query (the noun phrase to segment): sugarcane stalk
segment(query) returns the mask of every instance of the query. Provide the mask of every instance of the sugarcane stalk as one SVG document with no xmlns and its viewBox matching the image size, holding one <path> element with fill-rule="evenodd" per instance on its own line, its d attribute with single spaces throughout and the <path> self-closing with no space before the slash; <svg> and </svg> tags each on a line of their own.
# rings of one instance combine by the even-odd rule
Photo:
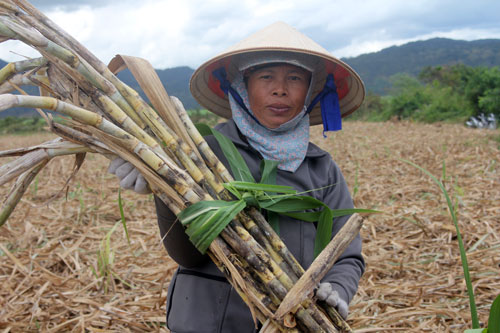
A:
<svg viewBox="0 0 500 333">
<path fill-rule="evenodd" d="M 283 274 L 280 268 L 281 266 L 286 267 L 287 273 L 290 273 L 286 264 L 276 256 L 273 258 L 280 262 L 280 266 L 276 266 L 274 260 L 267 258 L 268 259 L 263 258 L 265 251 L 259 250 L 255 243 L 252 242 L 251 239 L 242 228 L 237 228 L 239 235 L 241 238 L 254 246 L 253 250 L 260 254 L 260 258 L 268 264 L 273 272 L 288 290 L 292 285 L 294 281 L 289 277 L 292 276 L 297 281 L 297 277 L 293 274 Z M 195 128 L 191 121 L 182 108 L 177 108 L 177 111 L 187 128 L 194 141 L 197 146 L 206 142 Z M 335 328 L 328 324 L 326 318 L 316 309 L 308 310 L 318 322 L 330 332 Z M 265 238 L 257 229 L 259 228 L 253 228 L 253 235 L 258 236 L 263 243 L 268 244 L 268 242 L 264 242 Z M 250 228 L 257 225 L 252 224 L 251 220 L 242 218 L 247 222 L 246 227 Z M 218 160 L 216 157 L 211 164 L 216 165 Z M 276 253 L 273 249 L 269 253 Z M 270 249 L 269 244 L 266 249 Z M 212 150 L 206 149 L 210 152 Z M 227 180 L 229 177 L 225 176 Z"/>
<path fill-rule="evenodd" d="M 243 288 L 248 289 L 243 294 L 244 298 L 252 297 L 252 301 L 266 317 L 273 316 L 273 312 L 278 308 L 272 301 L 270 297 L 264 293 L 258 285 L 250 278 L 249 267 L 244 258 L 234 255 L 226 243 L 221 241 L 219 243 L 219 247 L 223 254 L 220 258 L 227 258 L 229 262 L 239 274 L 235 277 L 230 274 L 226 275 L 232 280 L 236 278 L 240 278 L 246 283 L 237 283 L 236 285 L 243 289 Z M 252 292 L 248 292 L 249 289 Z"/>
<path fill-rule="evenodd" d="M 98 60 L 85 50 L 84 53 L 91 62 L 93 66 L 97 67 L 96 72 L 93 78 L 100 77 L 97 73 L 101 73 L 107 76 L 107 78 L 102 78 L 103 84 L 99 85 L 99 88 L 104 90 L 117 105 L 124 109 L 122 102 L 123 94 L 126 98 L 126 108 L 130 103 L 136 112 L 129 113 L 125 109 L 125 113 L 130 116 L 138 114 L 141 118 L 142 122 L 138 122 L 137 119 L 132 119 L 141 126 L 143 121 L 150 126 L 160 139 L 168 144 L 172 144 L 172 140 L 178 141 L 175 137 L 175 133 L 171 132 L 167 134 L 166 132 L 168 128 L 151 108 L 142 99 L 134 90 L 124 84 L 119 80 Z M 51 38 L 56 40 L 63 45 L 75 44 L 80 51 L 84 48 L 70 39 L 69 44 L 67 39 L 60 38 L 55 34 L 37 21 L 32 19 L 24 14 L 23 18 L 31 24 L 39 29 L 46 38 Z M 111 109 L 112 117 L 118 112 L 108 101 L 102 102 L 102 96 L 97 98 L 104 104 L 105 111 Z M 196 182 L 204 182 L 200 177 L 201 172 L 191 174 Z M 214 182 L 210 185 L 215 188 L 217 192 L 222 190 L 221 185 Z M 185 164 L 193 163 L 184 157 L 186 156 L 181 156 L 180 160 Z M 119 93 L 113 84 L 107 81 L 109 77 L 119 88 Z M 124 116 L 118 114 L 120 124 Z M 185 167 L 189 170 L 195 170 L 191 167 Z M 44 17 L 44 22 L 51 21 Z M 22 2 L 18 5 L 27 5 Z M 83 74 L 88 80 L 88 75 Z M 30 10 L 35 11 L 34 6 Z M 102 88 L 104 87 L 108 88 L 108 90 Z M 210 177 L 207 181 L 211 181 Z M 182 147 L 185 152 L 185 147 Z"/>
<path fill-rule="evenodd" d="M 294 284 L 291 278 L 281 270 L 280 266 L 275 263 L 275 261 L 270 258 L 268 253 L 264 251 L 246 229 L 234 222 L 232 223 L 237 224 L 233 226 L 239 237 L 241 239 L 246 243 L 262 262 L 267 266 L 275 277 L 280 281 L 284 288 L 286 288 L 287 292 L 285 299 L 289 298 L 291 288 Z M 306 304 L 303 304 L 306 310 L 314 319 L 319 325 L 327 331 L 331 331 L 335 328 L 330 326 L 327 321 L 310 302 Z M 303 302 L 297 300 L 294 304 L 296 305 Z M 275 317 L 279 320 L 283 317 Z"/>
<path fill-rule="evenodd" d="M 99 116 L 95 117 L 90 117 L 96 115 L 84 110 L 80 108 L 74 108 L 76 109 L 69 108 L 71 112 L 66 111 L 65 113 L 80 121 L 84 120 L 83 121 L 101 129 L 108 128 L 115 126 L 110 123 L 106 126 L 101 126 L 102 124 L 106 124 L 106 120 Z M 51 99 L 46 100 L 44 104 L 38 99 L 33 99 L 33 101 L 36 101 L 42 105 L 35 105 L 37 106 L 52 109 L 60 111 L 62 104 L 64 106 L 63 102 L 57 102 L 57 100 Z M 140 147 L 140 142 L 136 139 L 132 140 L 131 138 L 127 138 L 131 141 L 135 143 L 131 148 L 141 157 L 145 154 L 151 153 L 154 157 L 154 153 L 144 147 Z M 122 133 L 122 137 L 128 137 L 127 133 Z M 176 189 L 179 191 L 178 183 L 176 181 Z M 181 189 L 181 195 L 185 195 Z M 20 99 L 17 97 L 12 97 L 18 100 Z M 303 314 L 299 314 L 299 316 L 304 316 Z M 277 288 L 277 285 L 272 288 Z M 186 188 L 183 185 L 182 188 Z M 270 285 L 273 285 L 272 281 Z M 309 319 L 303 319 L 307 321 Z M 276 292 L 275 290 L 272 291 Z"/>
<path fill-rule="evenodd" d="M 1 166 L 0 169 L 0 186 L 2 186 L 13 179 L 25 172 L 34 166 L 58 156 L 70 155 L 79 153 L 94 152 L 94 150 L 89 147 L 72 144 L 65 147 L 53 148 L 41 148 L 28 152 L 21 157 Z M 3 156 L 7 156 L 5 153 Z"/>
<path fill-rule="evenodd" d="M 15 12 L 17 11 L 17 7 L 13 5 L 8 2 L 4 1 L 1 1 L 0 3 L 0 7 L 6 10 L 11 12 Z"/>
<path fill-rule="evenodd" d="M 20 73 L 12 76 L 6 82 L 0 83 L 0 94 L 8 93 L 16 90 L 16 86 L 29 85 L 33 86 L 42 85 L 49 85 L 48 77 L 41 75 L 30 75 L 28 78 L 24 73 Z"/>
<path fill-rule="evenodd" d="M 206 186 L 213 197 L 215 195 L 223 190 L 222 185 L 215 181 L 215 177 L 211 174 L 206 172 L 203 173 L 198 169 L 207 167 L 199 160 L 193 164 L 193 160 L 195 156 L 188 157 L 187 155 L 190 151 L 189 147 L 179 142 L 174 132 L 169 131 L 168 127 L 144 101 L 140 98 L 136 92 L 129 88 L 125 88 L 129 94 L 127 94 L 128 100 L 138 112 L 143 122 L 147 123 L 160 140 L 167 144 L 172 152 L 174 152 L 177 157 L 188 171 L 189 171 L 195 182 L 202 184 L 208 182 L 210 187 Z M 110 101 L 119 93 L 115 92 L 108 100 L 107 96 L 94 91 L 95 100 L 110 117 L 126 128 L 129 132 L 134 133 L 137 137 L 145 134 L 140 132 L 140 127 L 136 126 L 136 121 L 131 121 L 126 116 L 126 112 L 124 112 L 115 104 Z M 210 188 L 215 189 L 212 192 Z"/>
<path fill-rule="evenodd" d="M 99 141 L 95 138 L 87 134 L 70 127 L 64 125 L 59 123 L 51 122 L 50 127 L 51 132 L 69 141 L 74 142 L 90 149 L 89 152 L 97 152 L 107 157 L 110 153 L 109 148 L 103 143 Z"/>
<path fill-rule="evenodd" d="M 145 144 L 125 131 L 101 116 L 68 103 L 63 102 L 53 98 L 47 97 L 23 96 L 6 94 L 0 96 L 0 110 L 4 110 L 11 107 L 18 106 L 41 108 L 56 111 L 67 115 L 84 124 L 90 125 L 104 132 L 121 139 L 128 149 L 135 152 L 139 156 L 151 167 L 161 175 L 168 179 L 169 184 L 174 185 L 175 189 L 190 202 L 196 202 L 200 200 L 209 200 L 210 198 L 191 180 L 187 176 L 183 171 L 173 164 L 167 164 L 166 160 L 161 158 L 158 153 L 164 153 L 161 149 L 158 151 Z"/>
<path fill-rule="evenodd" d="M 268 240 L 272 247 L 287 264 L 290 273 L 291 270 L 294 274 L 288 274 L 293 277 L 294 275 L 296 280 L 303 275 L 304 271 L 300 264 L 296 260 L 279 237 L 270 226 L 260 213 L 253 207 L 247 210 L 246 210 L 259 227 L 258 229 Z M 348 325 L 334 308 L 323 302 L 322 307 L 328 314 L 333 323 L 336 328 L 349 333 L 351 331 Z M 314 315 L 317 320 L 320 321 L 321 313 L 317 313 L 317 309 L 313 309 Z M 297 304 L 298 302 L 293 303 Z"/>
<path fill-rule="evenodd" d="M 94 101 L 97 105 L 101 107 L 105 114 L 122 126 L 125 130 L 143 142 L 147 144 L 159 152 L 163 150 L 157 141 L 150 135 L 145 131 L 143 126 L 138 125 L 136 121 L 120 108 L 120 106 L 114 102 L 111 98 L 104 94 L 96 90 L 91 93 Z"/>
<path fill-rule="evenodd" d="M 234 256 L 234 254 L 224 242 L 221 242 L 220 248 L 223 252 L 223 257 L 230 261 L 229 265 L 232 264 L 242 277 L 249 285 L 246 286 L 247 290 L 248 291 L 244 292 L 238 288 L 239 284 L 235 283 L 231 274 L 226 274 L 227 279 L 234 282 L 232 284 L 243 299 L 251 302 L 256 305 L 252 312 L 256 314 L 256 316 L 262 323 L 266 323 L 260 332 L 286 332 L 293 333 L 298 332 L 296 328 L 287 328 L 272 319 L 273 315 L 272 311 L 276 309 L 277 302 L 273 302 L 268 295 L 259 290 L 260 288 L 251 277 L 248 270 L 248 266 L 245 262 L 243 258 Z M 218 265 L 221 271 L 228 273 L 220 264 Z M 250 307 L 252 309 L 251 304 Z"/>
<path fill-rule="evenodd" d="M 95 70 L 84 61 L 81 60 L 76 54 L 52 41 L 44 36 L 37 30 L 28 28 L 20 24 L 20 21 L 14 21 L 12 17 L 5 17 L 0 23 L 0 34 L 12 38 L 20 40 L 27 44 L 32 46 L 43 54 L 48 54 L 62 61 L 70 67 L 75 70 L 83 76 L 94 86 L 103 91 L 112 94 L 113 90 L 112 85 L 101 77 Z"/>
<path fill-rule="evenodd" d="M 174 214 L 178 215 L 186 206 L 187 201 L 182 198 L 177 191 L 176 191 L 156 172 L 154 172 L 152 168 L 146 165 L 141 158 L 134 153 L 125 148 L 124 145 L 120 145 L 120 141 L 116 139 L 112 139 L 108 136 L 89 126 L 88 130 L 102 140 L 114 154 L 131 163 L 138 169 L 148 182 L 150 187 L 154 194 L 160 198 L 169 208 Z"/>
<path fill-rule="evenodd" d="M 259 277 L 269 289 L 270 293 L 280 295 L 282 296 L 275 301 L 276 306 L 280 304 L 280 298 L 282 299 L 283 295 L 283 291 L 280 287 L 278 282 L 281 282 L 286 289 L 291 288 L 292 284 L 288 277 L 284 274 L 280 270 L 272 260 L 266 259 L 266 255 L 258 246 L 255 241 L 251 239 L 250 235 L 240 226 L 236 225 L 235 227 L 239 234 L 239 239 L 243 240 L 243 245 L 236 245 L 231 242 L 237 237 L 230 237 L 227 239 L 223 236 L 235 249 L 241 247 L 242 249 L 235 251 L 244 255 L 245 258 L 250 258 L 249 262 L 252 263 Z M 310 329 L 317 331 L 319 326 L 327 332 L 336 332 L 335 327 L 331 325 L 325 316 L 310 302 L 304 303 L 305 309 L 298 305 L 297 308 L 297 317 Z M 257 259 L 247 255 L 252 252 L 257 254 L 258 258 L 263 260 L 265 264 L 272 267 L 270 275 L 262 272 L 266 270 L 259 263 Z M 226 228 L 226 231 L 231 232 L 231 228 Z M 245 245 L 248 245 L 250 249 L 245 249 Z M 278 276 L 278 281 L 276 279 Z"/>
<path fill-rule="evenodd" d="M 9 217 L 20 200 L 30 184 L 36 176 L 42 169 L 48 163 L 49 159 L 44 159 L 46 160 L 42 160 L 31 169 L 27 171 L 20 176 L 2 204 L 0 211 L 0 227 L 4 224 Z"/>
<path fill-rule="evenodd" d="M 101 90 L 115 102 L 142 130 L 146 127 L 138 115 L 123 97 L 109 81 L 104 78 L 90 65 L 71 50 L 63 47 L 39 32 L 45 32 L 43 26 L 28 16 L 18 14 L 34 26 L 40 31 L 35 32 L 27 29 L 12 21 L 6 20 L 5 25 L 6 29 L 0 25 L 0 31 L 8 35 L 12 38 L 16 38 L 22 40 L 31 45 L 55 63 L 63 67 L 66 72 L 77 81 L 87 93 L 91 93 L 94 86 Z M 69 67 L 62 66 L 61 61 Z M 11 33 L 7 29 L 12 31 Z"/>
<path fill-rule="evenodd" d="M 286 246 L 281 239 L 272 228 L 257 209 L 253 207 L 246 210 L 250 216 L 257 225 L 263 232 L 263 233 L 268 239 L 270 243 L 273 247 L 277 253 L 279 253 L 284 260 L 288 263 L 290 267 L 296 275 L 298 277 L 302 276 L 304 270 L 300 264 L 289 251 Z"/>
<path fill-rule="evenodd" d="M 266 251 L 270 256 L 280 267 L 292 281 L 294 284 L 298 279 L 297 275 L 290 268 L 290 267 L 280 254 L 279 254 L 271 244 L 262 231 L 253 220 L 246 214 L 239 214 L 238 217 L 240 222 L 245 228 L 252 236 Z"/>
<path fill-rule="evenodd" d="M 28 2 L 13 0 L 16 4 L 31 15 L 25 15 L 24 13 L 17 11 L 16 14 L 29 24 L 37 29 L 42 35 L 58 44 L 71 50 L 80 56 L 80 59 L 84 60 L 93 71 L 95 76 L 102 76 L 101 80 L 106 83 L 108 90 L 104 90 L 106 94 L 136 122 L 140 127 L 144 129 L 145 125 L 138 115 L 142 112 L 128 103 L 143 100 L 133 89 L 129 88 L 128 92 L 123 88 L 124 84 L 97 58 L 76 40 L 59 27 L 52 21 Z M 131 99 L 124 97 L 131 93 L 133 95 Z"/>
<path fill-rule="evenodd" d="M 107 70 L 102 74 L 113 80 L 120 91 L 125 97 L 136 109 L 142 118 L 159 138 L 165 143 L 181 162 L 197 183 L 199 183 L 210 192 L 215 199 L 224 191 L 222 184 L 216 180 L 215 176 L 207 167 L 201 158 L 194 144 L 190 144 L 191 139 L 187 134 L 183 136 L 179 129 L 184 130 L 175 119 L 173 109 L 175 109 L 166 92 L 156 91 L 152 94 L 150 89 L 143 89 L 148 93 L 149 91 L 152 102 L 157 108 L 158 114 L 141 99 L 134 90 L 124 84 Z M 141 86 L 146 85 L 151 88 L 152 84 L 150 81 L 157 82 L 161 87 L 161 82 L 157 77 L 156 73 L 152 73 L 147 80 L 143 78 L 138 78 Z M 127 57 L 129 65 L 134 65 L 130 70 L 138 71 L 137 64 L 145 65 L 145 60 L 138 58 Z M 167 114 L 163 118 L 158 115 Z M 181 133 L 180 137 L 177 133 Z M 142 71 L 146 73 L 149 71 Z"/>
<path fill-rule="evenodd" d="M 185 172 L 174 165 L 170 165 L 147 146 L 141 142 L 134 138 L 122 138 L 120 141 L 124 148 L 134 152 L 139 157 L 150 167 L 159 174 L 165 178 L 166 183 L 177 191 L 187 202 L 194 203 L 203 200 L 211 200 L 213 199 L 195 183 L 189 177 Z M 110 144 L 105 141 L 108 146 Z"/>
<path fill-rule="evenodd" d="M 271 259 L 268 253 L 264 250 L 244 227 L 235 221 L 233 221 L 233 228 L 238 235 L 240 239 L 248 245 L 251 250 L 266 266 L 288 291 L 293 286 L 293 282 L 288 275 L 284 274 L 283 270 L 277 265 L 275 261 Z"/>
<path fill-rule="evenodd" d="M 186 128 L 188 133 L 207 163 L 213 171 L 216 174 L 220 176 L 223 182 L 230 182 L 234 180 L 227 169 L 217 157 L 210 148 L 205 140 L 198 131 L 192 122 L 184 108 L 181 102 L 177 98 L 171 97 L 175 106 L 175 110 Z"/>
<path fill-rule="evenodd" d="M 237 239 L 239 239 L 235 231 L 228 225 L 221 233 L 221 237 L 239 254 L 248 262 L 267 288 L 275 294 L 276 294 L 281 301 L 287 295 L 287 290 L 278 279 L 257 256 L 246 242 L 238 242 Z M 305 309 L 299 305 L 299 309 L 296 314 L 297 318 L 299 318 L 303 324 L 313 331 L 322 332 L 324 331 Z"/>
<path fill-rule="evenodd" d="M 19 73 L 39 67 L 43 66 L 47 64 L 47 60 L 42 57 L 38 57 L 40 58 L 36 58 L 15 62 L 9 63 L 3 67 L 0 71 L 0 84 L 7 80 L 15 74 Z"/>
<path fill-rule="evenodd" d="M 207 180 L 211 187 L 214 191 L 210 193 L 214 196 L 223 190 L 222 185 L 214 180 L 216 178 L 205 169 L 203 174 L 198 168 L 207 168 L 200 160 L 195 168 L 192 159 L 188 158 L 184 152 L 189 152 L 189 147 L 181 145 L 181 149 L 177 148 L 179 140 L 175 136 L 175 132 L 168 133 L 168 127 L 158 118 L 154 112 L 138 95 L 135 91 L 124 85 L 113 75 L 111 77 L 117 83 L 121 83 L 120 87 L 126 92 L 125 96 L 130 97 L 129 100 L 134 107 L 140 109 L 138 114 L 143 116 L 140 118 L 149 125 L 160 139 L 164 141 L 171 149 L 190 173 L 195 182 L 203 184 Z M 28 30 L 11 22 L 7 24 L 8 28 L 15 32 L 15 37 L 23 38 L 38 46 L 43 45 L 42 50 L 54 55 L 78 71 L 93 84 L 111 95 L 111 99 L 120 94 L 116 91 L 112 91 L 113 85 L 104 79 L 100 79 L 100 76 L 93 72 L 93 68 L 81 61 L 77 55 L 53 42 L 49 39 L 40 35 L 30 34 Z M 114 107 L 114 105 L 102 95 L 96 92 L 93 94 L 98 94 L 97 99 L 105 111 L 114 119 L 128 130 L 136 135 L 142 131 L 136 128 L 132 129 L 129 127 L 135 127 L 137 121 L 126 121 L 125 113 L 118 107 Z M 41 26 L 32 20 L 30 20 L 31 25 L 35 25 L 47 35 L 55 36 Z M 101 63 L 94 61 L 104 73 L 109 74 L 109 70 L 105 70 Z M 29 20 L 29 16 L 23 16 L 24 18 Z M 54 48 L 57 52 L 51 52 Z"/>
<path fill-rule="evenodd" d="M 122 128 L 118 127 L 100 115 L 89 111 L 69 103 L 64 102 L 51 97 L 35 96 L 28 96 L 5 94 L 0 96 L 0 111 L 11 108 L 16 106 L 21 107 L 30 107 L 50 110 L 65 114 L 82 123 L 93 126 L 118 137 L 128 138 L 137 137 L 152 149 L 159 154 L 164 155 L 164 152 L 156 141 L 132 122 L 125 118 L 122 125 L 131 130 L 133 136 Z"/>
<path fill-rule="evenodd" d="M 279 319 L 287 313 L 298 301 L 299 303 L 308 298 L 324 276 L 331 268 L 338 258 L 360 231 L 363 219 L 357 214 L 353 214 L 346 223 L 314 261 L 305 273 L 301 277 L 293 287 L 274 315 Z"/>
</svg>

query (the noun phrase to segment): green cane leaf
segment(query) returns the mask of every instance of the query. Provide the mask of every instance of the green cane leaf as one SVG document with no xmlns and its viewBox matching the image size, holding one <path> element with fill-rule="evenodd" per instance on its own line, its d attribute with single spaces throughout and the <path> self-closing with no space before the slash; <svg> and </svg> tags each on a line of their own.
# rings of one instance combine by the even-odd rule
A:
<svg viewBox="0 0 500 333">
<path fill-rule="evenodd" d="M 262 160 L 260 165 L 261 177 L 260 183 L 265 184 L 269 184 L 273 185 L 276 184 L 277 166 L 279 165 L 279 161 L 267 160 Z"/>
<path fill-rule="evenodd" d="M 488 323 L 488 331 L 491 332 L 500 332 L 500 295 L 498 295 L 492 304 L 490 311 Z"/>
<path fill-rule="evenodd" d="M 213 225 L 211 228 L 209 228 L 207 233 L 200 233 L 201 237 L 197 241 L 197 247 L 200 252 L 204 254 L 212 242 L 240 211 L 244 209 L 246 205 L 242 199 L 241 201 L 235 201 L 232 206 L 227 208 L 223 210 L 218 210 L 216 215 L 213 216 L 211 220 Z"/>
<path fill-rule="evenodd" d="M 201 201 L 194 204 L 188 207 L 179 213 L 178 217 L 182 224 L 185 226 L 189 224 L 197 218 L 211 211 L 230 206 L 232 202 L 221 200 L 214 200 L 210 201 Z"/>
<path fill-rule="evenodd" d="M 267 220 L 270 225 L 275 232 L 279 235 L 280 233 L 279 218 L 279 214 L 269 211 L 267 213 Z"/>
<path fill-rule="evenodd" d="M 349 209 L 336 209 L 332 210 L 333 217 L 337 217 L 341 216 L 350 215 L 356 213 L 382 213 L 381 211 L 369 209 L 356 208 L 353 208 Z"/>
<path fill-rule="evenodd" d="M 260 183 L 273 185 L 276 184 L 277 168 L 280 162 L 271 160 L 262 160 L 260 165 L 261 177 Z M 279 218 L 279 214 L 271 211 L 267 211 L 267 220 L 270 225 L 275 232 L 279 235 L 280 233 Z M 272 195 L 277 192 L 272 193 L 268 191 L 267 194 Z"/>
<path fill-rule="evenodd" d="M 293 211 L 301 211 L 305 210 L 318 208 L 326 206 L 323 202 L 312 197 L 306 196 L 293 196 L 291 197 L 271 197 L 271 199 L 262 200 L 260 203 L 261 207 L 274 212 L 279 213 L 285 213 Z"/>
<path fill-rule="evenodd" d="M 212 242 L 239 212 L 245 208 L 246 204 L 244 200 L 234 201 L 227 201 L 218 200 L 214 201 L 203 201 L 193 204 L 182 211 L 178 216 L 182 224 L 186 226 L 186 233 L 191 241 L 200 252 L 204 254 Z"/>
<path fill-rule="evenodd" d="M 218 142 L 224 154 L 228 161 L 234 177 L 237 181 L 255 182 L 255 181 L 246 163 L 241 155 L 231 140 L 218 131 L 209 127 L 208 125 L 199 123 L 201 124 L 196 124 L 198 131 L 203 135 L 213 135 Z"/>
<path fill-rule="evenodd" d="M 290 186 L 278 185 L 274 185 L 258 183 L 238 181 L 235 181 L 228 183 L 233 187 L 238 190 L 247 191 L 259 191 L 270 192 L 290 194 L 294 194 L 297 192 Z"/>
<path fill-rule="evenodd" d="M 284 212 L 280 214 L 285 215 L 294 218 L 298 220 L 309 222 L 316 222 L 320 219 L 321 211 L 316 211 L 312 212 L 292 212 L 286 213 Z"/>
<path fill-rule="evenodd" d="M 131 245 L 126 221 L 124 212 L 123 203 L 121 196 L 121 188 L 119 188 L 118 191 L 118 201 L 119 209 L 121 220 L 122 225 L 124 229 L 129 246 L 130 245 Z"/>
<path fill-rule="evenodd" d="M 212 128 L 207 125 L 203 123 L 196 123 L 195 126 L 201 135 L 205 137 L 206 136 L 213 135 L 212 130 Z"/>
<path fill-rule="evenodd" d="M 225 188 L 238 199 L 242 199 L 242 194 L 235 188 L 229 183 L 222 183 L 223 187 Z"/>
<path fill-rule="evenodd" d="M 286 212 L 280 213 L 282 214 L 296 219 L 305 221 L 310 222 L 318 222 L 321 212 L 322 211 L 316 211 L 312 212 L 290 212 L 286 213 Z M 355 213 L 382 213 L 376 210 L 366 209 L 352 208 L 354 209 L 338 209 L 332 210 L 332 215 L 334 218 L 337 217 L 354 214 Z"/>
<path fill-rule="evenodd" d="M 314 258 L 326 247 L 329 242 L 331 238 L 332 229 L 333 223 L 333 217 L 332 210 L 328 208 L 322 209 L 319 219 L 316 234 L 314 246 Z"/>
</svg>

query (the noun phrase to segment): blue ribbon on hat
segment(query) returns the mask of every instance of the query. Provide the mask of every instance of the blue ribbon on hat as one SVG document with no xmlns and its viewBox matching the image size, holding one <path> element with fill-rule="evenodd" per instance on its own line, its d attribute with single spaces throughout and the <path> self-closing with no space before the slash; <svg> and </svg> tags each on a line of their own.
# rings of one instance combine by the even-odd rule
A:
<svg viewBox="0 0 500 333">
<path fill-rule="evenodd" d="M 322 119 L 323 121 L 323 134 L 325 137 L 325 132 L 330 131 L 337 131 L 342 129 L 342 125 L 339 101 L 337 90 L 335 83 L 333 74 L 328 74 L 323 90 L 314 98 L 307 109 L 306 113 L 310 113 L 318 102 L 320 102 Z"/>
<path fill-rule="evenodd" d="M 227 96 L 229 92 L 231 95 L 238 104 L 257 124 L 261 125 L 257 119 L 248 109 L 243 100 L 239 94 L 231 85 L 231 84 L 227 78 L 227 74 L 225 68 L 226 67 L 221 67 L 211 72 L 219 81 L 221 89 Z"/>
</svg>

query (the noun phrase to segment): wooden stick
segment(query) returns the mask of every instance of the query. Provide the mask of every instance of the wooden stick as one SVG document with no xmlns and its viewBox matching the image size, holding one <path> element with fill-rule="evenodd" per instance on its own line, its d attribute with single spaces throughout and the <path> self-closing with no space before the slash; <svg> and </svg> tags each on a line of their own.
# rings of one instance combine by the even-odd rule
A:
<svg viewBox="0 0 500 333">
<path fill-rule="evenodd" d="M 27 171 L 18 178 L 14 186 L 3 203 L 0 209 L 0 226 L 2 226 L 11 214 L 30 184 L 36 176 L 48 162 L 49 158 L 41 161 L 34 167 L 32 169 Z"/>
<path fill-rule="evenodd" d="M 345 250 L 350 243 L 359 233 L 363 222 L 363 218 L 357 214 L 353 214 L 336 236 L 332 239 L 325 249 L 321 252 L 308 269 L 297 282 L 288 293 L 275 314 L 275 319 L 281 319 L 296 306 L 308 298 L 324 276 L 331 268 L 337 259 Z"/>
</svg>

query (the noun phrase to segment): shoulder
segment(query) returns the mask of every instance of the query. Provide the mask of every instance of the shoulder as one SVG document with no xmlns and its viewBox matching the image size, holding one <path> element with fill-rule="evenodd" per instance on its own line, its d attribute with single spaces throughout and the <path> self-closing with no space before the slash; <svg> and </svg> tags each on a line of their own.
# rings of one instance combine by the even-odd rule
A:
<svg viewBox="0 0 500 333">
<path fill-rule="evenodd" d="M 329 153 L 319 147 L 315 144 L 311 142 L 309 142 L 308 148 L 307 152 L 306 157 L 315 158 L 327 158 L 331 159 L 331 157 Z"/>
<path fill-rule="evenodd" d="M 307 155 L 298 171 L 297 176 L 302 177 L 309 177 L 313 184 L 314 188 L 318 188 L 335 184 L 345 184 L 345 180 L 341 170 L 330 154 L 313 143 L 309 143 Z"/>
<path fill-rule="evenodd" d="M 326 151 L 322 149 L 315 144 L 310 141 L 308 149 L 304 163 L 308 163 L 308 168 L 313 172 L 321 171 L 320 173 L 322 174 L 334 172 L 338 172 L 339 170 L 338 166 L 334 161 L 331 155 Z"/>
</svg>

